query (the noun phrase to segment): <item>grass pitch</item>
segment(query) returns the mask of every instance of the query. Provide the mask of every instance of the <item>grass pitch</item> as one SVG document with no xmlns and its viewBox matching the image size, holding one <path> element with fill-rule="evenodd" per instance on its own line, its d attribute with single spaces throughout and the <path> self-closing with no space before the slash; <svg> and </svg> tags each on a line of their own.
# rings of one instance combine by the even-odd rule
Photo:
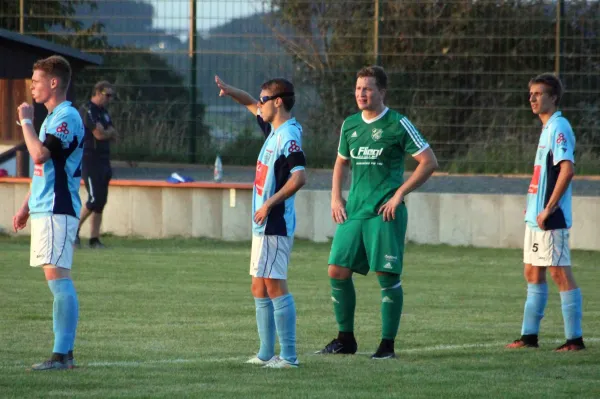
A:
<svg viewBox="0 0 600 399">
<path fill-rule="evenodd" d="M 250 244 L 187 239 L 158 241 L 107 238 L 107 251 L 81 250 L 76 253 L 73 274 L 80 301 L 80 318 L 75 354 L 79 367 L 70 371 L 30 373 L 25 368 L 48 357 L 52 348 L 52 297 L 40 270 L 28 266 L 29 244 L 26 239 L 2 237 L 0 241 L 0 398 L 168 398 L 449 398 L 600 397 L 600 253 L 573 251 L 574 272 L 584 296 L 584 335 L 588 349 L 577 353 L 555 353 L 551 350 L 564 341 L 559 294 L 552 283 L 538 350 L 504 350 L 503 345 L 519 337 L 526 286 L 522 276 L 521 251 L 408 245 L 403 278 L 405 297 L 404 308 L 397 345 L 398 360 L 374 361 L 368 359 L 380 340 L 380 294 L 375 275 L 354 278 L 357 292 L 356 332 L 360 354 L 352 356 L 324 356 L 312 355 L 336 335 L 326 268 L 329 245 L 296 241 L 288 283 L 297 303 L 299 368 L 290 370 L 266 370 L 243 362 L 257 351 L 258 343 L 248 269 Z"/>
</svg>

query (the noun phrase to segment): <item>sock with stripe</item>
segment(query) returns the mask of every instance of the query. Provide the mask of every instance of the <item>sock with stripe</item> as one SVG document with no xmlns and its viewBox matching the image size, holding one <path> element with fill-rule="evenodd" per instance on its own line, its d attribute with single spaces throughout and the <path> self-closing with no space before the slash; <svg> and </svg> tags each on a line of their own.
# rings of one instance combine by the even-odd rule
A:
<svg viewBox="0 0 600 399">
<path fill-rule="evenodd" d="M 296 311 L 295 304 L 292 294 L 287 294 L 272 299 L 274 310 L 275 323 L 280 345 L 280 357 L 291 362 L 295 362 L 297 359 L 296 346 Z"/>
<path fill-rule="evenodd" d="M 330 278 L 331 292 L 331 299 L 333 303 L 335 317 L 338 325 L 340 336 L 345 335 L 342 333 L 352 333 L 354 330 L 354 321 L 356 301 L 356 296 L 352 278 L 343 280 Z"/>
<path fill-rule="evenodd" d="M 382 339 L 387 340 L 394 340 L 398 332 L 403 305 L 403 291 L 400 280 L 400 276 L 397 274 L 384 274 L 377 276 L 381 289 L 381 294 L 382 300 L 381 305 L 382 327 Z"/>
<path fill-rule="evenodd" d="M 538 335 L 539 333 L 541 321 L 544 316 L 544 311 L 546 306 L 548 295 L 548 286 L 546 282 L 541 284 L 528 284 L 527 293 L 527 298 L 525 303 L 523 321 L 521 335 Z"/>
<path fill-rule="evenodd" d="M 49 280 L 48 285 L 54 296 L 53 309 L 53 329 L 55 337 L 53 353 L 62 354 L 66 355 L 73 347 L 78 319 L 78 300 L 72 280 L 67 278 L 63 279 Z"/>
<path fill-rule="evenodd" d="M 275 333 L 276 333 L 274 317 L 274 309 L 273 304 L 270 298 L 255 298 L 256 312 L 256 318 L 259 338 L 260 340 L 260 347 L 257 355 L 260 359 L 265 361 L 269 360 L 274 356 L 275 350 Z"/>
<path fill-rule="evenodd" d="M 570 340 L 582 337 L 582 297 L 580 288 L 564 292 L 560 292 L 565 335 L 567 340 Z"/>
</svg>

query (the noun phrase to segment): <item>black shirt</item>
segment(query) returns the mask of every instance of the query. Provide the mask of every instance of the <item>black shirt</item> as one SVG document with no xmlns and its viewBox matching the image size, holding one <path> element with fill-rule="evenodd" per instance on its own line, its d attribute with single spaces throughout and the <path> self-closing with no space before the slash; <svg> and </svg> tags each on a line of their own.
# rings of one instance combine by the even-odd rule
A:
<svg viewBox="0 0 600 399">
<path fill-rule="evenodd" d="M 112 121 L 106 109 L 98 106 L 90 101 L 88 103 L 83 105 L 78 109 L 85 126 L 84 149 L 84 159 L 91 161 L 104 161 L 108 162 L 110 158 L 110 145 L 109 140 L 99 140 L 94 137 L 93 132 L 98 122 L 106 129 L 112 126 Z"/>
</svg>

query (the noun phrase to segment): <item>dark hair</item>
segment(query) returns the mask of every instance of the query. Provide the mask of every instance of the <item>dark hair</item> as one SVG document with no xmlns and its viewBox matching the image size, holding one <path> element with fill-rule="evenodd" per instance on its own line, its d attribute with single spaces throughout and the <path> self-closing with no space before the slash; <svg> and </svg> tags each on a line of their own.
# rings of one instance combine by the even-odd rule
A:
<svg viewBox="0 0 600 399">
<path fill-rule="evenodd" d="M 53 77 L 59 79 L 59 88 L 66 92 L 69 86 L 71 78 L 71 67 L 68 61 L 64 57 L 55 55 L 44 59 L 39 60 L 33 64 L 33 71 L 40 70 Z"/>
<path fill-rule="evenodd" d="M 370 66 L 364 67 L 357 72 L 357 79 L 363 77 L 374 77 L 376 82 L 377 87 L 381 90 L 382 89 L 387 89 L 388 78 L 383 68 L 379 66 L 374 65 Z"/>
<path fill-rule="evenodd" d="M 285 79 L 281 78 L 276 78 L 267 81 L 261 85 L 261 90 L 270 90 L 272 93 L 272 95 L 279 95 L 284 93 L 288 94 L 284 97 L 281 97 L 285 110 L 289 112 L 293 107 L 295 103 L 294 88 L 293 84 L 289 81 Z"/>
<path fill-rule="evenodd" d="M 543 73 L 531 79 L 528 86 L 530 89 L 533 84 L 544 84 L 550 89 L 548 93 L 551 96 L 556 96 L 555 107 L 559 105 L 564 91 L 564 87 L 561 81 L 557 76 L 552 73 Z"/>
<path fill-rule="evenodd" d="M 113 89 L 114 91 L 114 86 L 109 82 L 105 80 L 97 82 L 94 86 L 93 93 L 94 94 L 101 93 L 105 91 L 107 89 Z"/>
</svg>

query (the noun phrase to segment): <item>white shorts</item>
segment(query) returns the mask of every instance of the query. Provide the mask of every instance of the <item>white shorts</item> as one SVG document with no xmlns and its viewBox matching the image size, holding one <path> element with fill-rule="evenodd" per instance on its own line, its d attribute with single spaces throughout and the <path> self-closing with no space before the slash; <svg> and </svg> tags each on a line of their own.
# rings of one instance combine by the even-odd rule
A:
<svg viewBox="0 0 600 399">
<path fill-rule="evenodd" d="M 286 280 L 289 260 L 293 244 L 293 237 L 266 235 L 261 236 L 253 235 L 250 268 L 250 275 L 254 277 Z"/>
<path fill-rule="evenodd" d="M 532 229 L 526 224 L 524 243 L 524 256 L 523 263 L 535 266 L 545 267 L 554 266 L 571 266 L 569 239 L 569 229 L 562 229 L 543 231 L 537 231 Z"/>
<path fill-rule="evenodd" d="M 77 218 L 67 215 L 51 215 L 31 219 L 31 242 L 30 265 L 35 267 L 46 265 L 52 265 L 63 268 L 71 269 L 74 249 L 73 246 L 77 231 L 79 222 Z"/>
</svg>

